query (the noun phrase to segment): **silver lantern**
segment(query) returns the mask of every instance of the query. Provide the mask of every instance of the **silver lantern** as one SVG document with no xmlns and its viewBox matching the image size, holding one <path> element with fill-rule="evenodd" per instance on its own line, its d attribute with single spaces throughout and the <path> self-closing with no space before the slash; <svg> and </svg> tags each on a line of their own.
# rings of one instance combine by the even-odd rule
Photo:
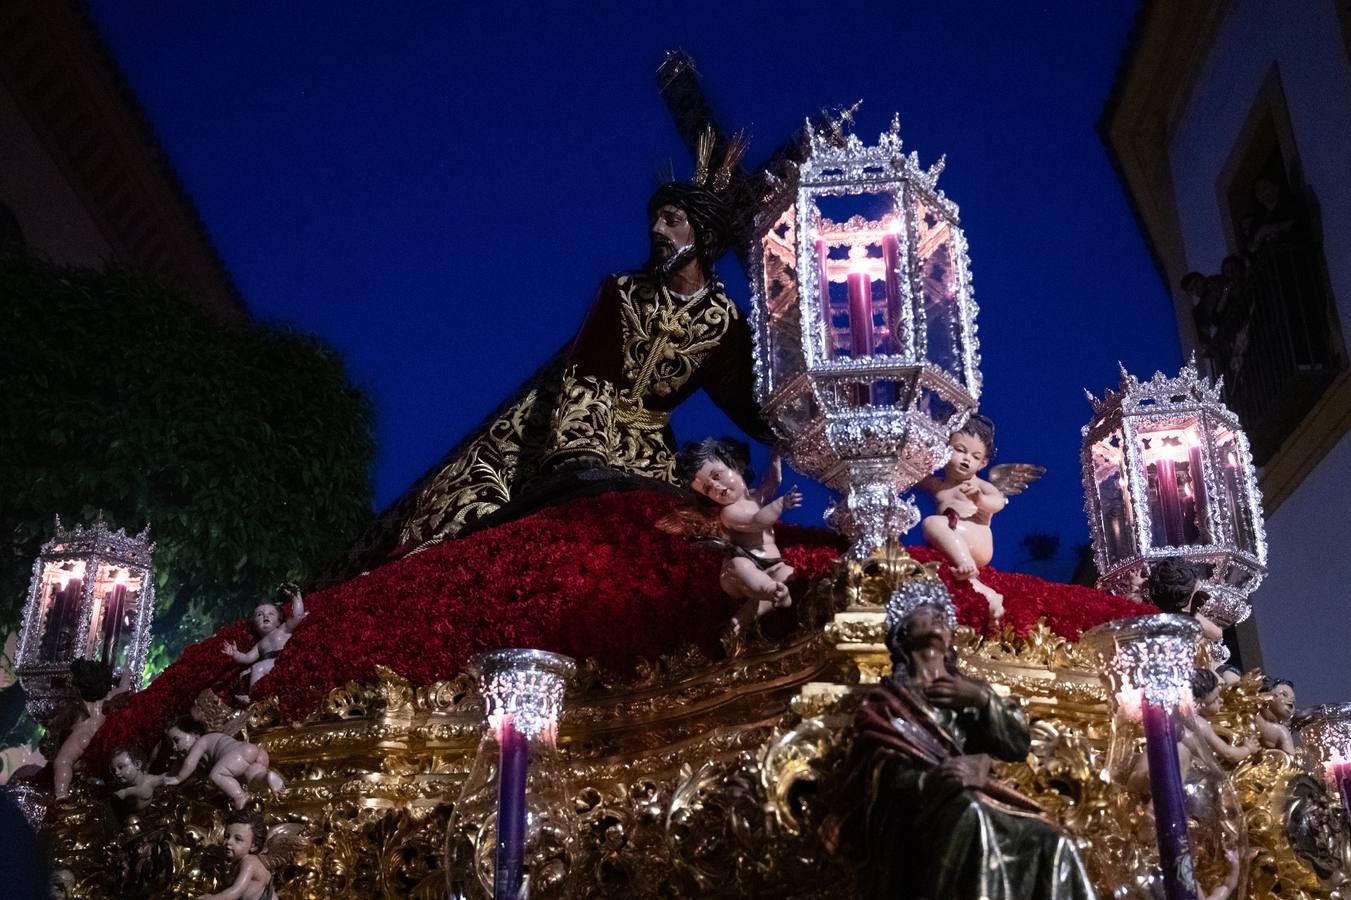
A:
<svg viewBox="0 0 1351 900">
<path fill-rule="evenodd" d="M 980 391 L 979 356 L 967 249 L 956 206 L 934 187 L 943 163 L 922 170 L 914 153 L 903 155 L 897 119 L 875 146 L 864 146 L 856 135 L 806 129 L 807 153 L 792 175 L 778 183 L 757 212 L 749 251 L 752 319 L 756 340 L 756 389 L 764 414 L 787 447 L 790 465 L 845 495 L 832 519 L 854 542 L 849 555 L 861 558 L 913 526 L 920 517 L 912 499 L 901 495 L 948 460 L 947 440 L 976 406 Z"/>
<path fill-rule="evenodd" d="M 51 715 L 69 692 L 69 665 L 74 658 L 105 662 L 115 673 L 130 672 L 137 687 L 149 647 L 154 602 L 153 547 L 146 531 L 131 537 L 124 530 L 110 531 L 101 516 L 89 527 L 64 528 L 57 517 L 54 537 L 43 546 L 34 566 L 20 631 L 16 670 L 27 696 L 29 713 L 41 721 Z"/>
<path fill-rule="evenodd" d="M 1084 427 L 1081 457 L 1086 503 L 1100 588 L 1122 594 L 1135 594 L 1153 562 L 1176 555 L 1209 567 L 1209 574 L 1199 587 L 1209 595 L 1201 611 L 1223 628 L 1239 623 L 1251 613 L 1249 597 L 1264 577 L 1267 552 L 1261 498 L 1247 439 L 1235 415 L 1222 403 L 1222 385 L 1199 375 L 1193 360 L 1173 379 L 1158 373 L 1144 383 L 1122 369 L 1120 386 L 1099 400 L 1090 395 L 1094 418 Z"/>
</svg>

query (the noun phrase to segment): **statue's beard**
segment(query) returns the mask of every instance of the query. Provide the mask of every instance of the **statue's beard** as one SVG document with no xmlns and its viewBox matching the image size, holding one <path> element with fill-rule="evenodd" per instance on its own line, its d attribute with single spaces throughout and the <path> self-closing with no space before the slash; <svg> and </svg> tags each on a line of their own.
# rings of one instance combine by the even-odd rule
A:
<svg viewBox="0 0 1351 900">
<path fill-rule="evenodd" d="M 696 257 L 696 246 L 692 243 L 686 244 L 679 247 L 668 241 L 653 241 L 647 267 L 648 271 L 663 277 L 667 277 Z"/>
</svg>

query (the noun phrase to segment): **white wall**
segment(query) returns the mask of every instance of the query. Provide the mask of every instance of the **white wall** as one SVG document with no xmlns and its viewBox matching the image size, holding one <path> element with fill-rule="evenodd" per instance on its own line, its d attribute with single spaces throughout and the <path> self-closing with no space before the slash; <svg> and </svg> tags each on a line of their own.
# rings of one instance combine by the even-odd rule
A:
<svg viewBox="0 0 1351 900">
<path fill-rule="evenodd" d="M 1266 671 L 1295 681 L 1299 705 L 1351 701 L 1351 529 L 1347 528 L 1348 504 L 1351 499 L 1351 436 L 1345 436 L 1298 489 L 1268 520 L 1269 573 L 1254 597 L 1255 616 Z"/>
<path fill-rule="evenodd" d="M 1229 249 L 1216 187 L 1273 63 L 1277 63 L 1304 180 L 1319 199 L 1327 264 L 1344 333 L 1351 324 L 1351 65 L 1333 0 L 1239 0 L 1227 14 L 1179 122 L 1169 152 L 1188 269 L 1214 273 Z M 1295 680 L 1300 705 L 1351 700 L 1351 530 L 1344 525 L 1351 508 L 1351 438 L 1345 437 L 1268 521 L 1270 574 L 1253 599 L 1266 671 Z"/>
</svg>

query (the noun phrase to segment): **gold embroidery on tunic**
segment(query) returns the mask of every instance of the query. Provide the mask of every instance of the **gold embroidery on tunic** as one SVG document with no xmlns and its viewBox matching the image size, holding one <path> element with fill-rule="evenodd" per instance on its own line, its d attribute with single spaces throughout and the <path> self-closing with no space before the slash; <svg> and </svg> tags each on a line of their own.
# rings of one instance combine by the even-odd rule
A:
<svg viewBox="0 0 1351 900">
<path fill-rule="evenodd" d="M 503 413 L 419 490 L 399 532 L 401 545 L 456 536 L 461 530 L 509 502 L 522 484 L 547 467 L 585 455 L 601 457 L 608 466 L 636 474 L 673 481 L 675 455 L 664 434 L 670 413 L 646 408 L 646 396 L 668 397 L 682 390 L 727 332 L 738 311 L 717 286 L 706 295 L 672 306 L 672 297 L 653 280 L 625 275 L 617 279 L 623 339 L 622 356 L 623 386 L 592 376 L 577 376 L 575 367 L 564 374 L 562 382 L 542 383 Z"/>
</svg>

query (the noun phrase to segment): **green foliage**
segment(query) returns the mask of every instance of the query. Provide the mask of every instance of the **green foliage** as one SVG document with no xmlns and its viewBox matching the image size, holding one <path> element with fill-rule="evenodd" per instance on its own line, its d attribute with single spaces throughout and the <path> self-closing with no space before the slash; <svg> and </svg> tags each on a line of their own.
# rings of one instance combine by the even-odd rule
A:
<svg viewBox="0 0 1351 900">
<path fill-rule="evenodd" d="M 31 258 L 0 255 L 0 626 L 16 624 L 34 559 L 59 513 L 65 522 L 91 519 L 100 508 L 113 525 L 137 531 L 148 522 L 156 545 L 157 631 L 172 655 L 186 642 L 248 610 L 283 579 L 301 582 L 323 570 L 370 519 L 370 469 L 374 452 L 369 401 L 348 383 L 340 357 L 311 336 L 209 312 L 181 290 L 142 273 L 113 267 L 102 270 L 60 267 Z"/>
</svg>

